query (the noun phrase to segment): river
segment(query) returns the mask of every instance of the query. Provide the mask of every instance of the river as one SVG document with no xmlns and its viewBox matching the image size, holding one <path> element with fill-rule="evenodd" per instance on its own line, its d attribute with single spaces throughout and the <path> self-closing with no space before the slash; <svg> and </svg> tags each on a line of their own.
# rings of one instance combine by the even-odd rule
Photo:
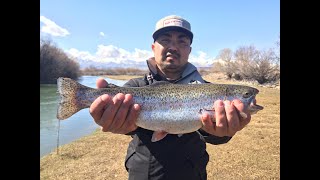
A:
<svg viewBox="0 0 320 180">
<path fill-rule="evenodd" d="M 48 154 L 56 149 L 59 141 L 59 146 L 69 143 L 86 135 L 88 135 L 98 128 L 89 113 L 89 108 L 81 110 L 68 119 L 60 121 L 56 118 L 57 108 L 59 101 L 57 90 L 57 85 L 41 84 L 40 87 L 40 158 L 45 155 Z M 97 88 L 95 84 L 99 76 L 81 76 L 78 81 L 80 83 L 89 87 Z M 108 82 L 121 86 L 127 81 L 108 79 L 110 78 L 105 78 Z M 59 131 L 59 140 L 58 137 L 58 129 Z"/>
</svg>

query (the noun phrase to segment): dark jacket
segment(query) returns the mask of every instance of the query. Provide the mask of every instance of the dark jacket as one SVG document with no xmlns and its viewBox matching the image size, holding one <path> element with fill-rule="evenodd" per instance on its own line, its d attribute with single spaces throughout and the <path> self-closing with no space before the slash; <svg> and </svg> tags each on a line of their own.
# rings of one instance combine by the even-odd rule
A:
<svg viewBox="0 0 320 180">
<path fill-rule="evenodd" d="M 168 134 L 165 138 L 157 142 L 151 142 L 153 131 L 147 130 L 139 127 L 133 132 L 129 133 L 133 138 L 129 145 L 125 161 L 125 166 L 129 174 L 129 180 L 181 180 L 202 180 L 207 179 L 206 166 L 209 160 L 209 156 L 206 150 L 206 143 L 217 144 L 227 143 L 232 137 L 219 137 L 211 135 L 201 130 L 180 136 Z M 148 85 L 158 81 L 168 81 L 157 73 L 156 66 L 154 61 L 151 57 L 147 62 L 150 72 L 142 78 L 137 78 L 129 80 L 124 86 L 129 87 L 139 87 Z M 171 83 L 183 84 L 184 83 L 196 82 L 207 83 L 202 78 L 195 66 L 190 63 L 189 62 L 181 78 Z"/>
</svg>

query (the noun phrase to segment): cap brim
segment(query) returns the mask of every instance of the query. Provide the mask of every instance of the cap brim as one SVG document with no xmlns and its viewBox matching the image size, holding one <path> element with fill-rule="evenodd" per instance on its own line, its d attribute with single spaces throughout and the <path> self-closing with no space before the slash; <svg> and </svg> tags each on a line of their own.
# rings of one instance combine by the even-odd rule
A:
<svg viewBox="0 0 320 180">
<path fill-rule="evenodd" d="M 177 31 L 185 33 L 190 39 L 192 44 L 193 37 L 193 33 L 188 30 L 181 27 L 173 26 L 166 26 L 168 27 L 164 27 L 160 29 L 159 29 L 153 33 L 153 38 L 155 42 L 156 40 L 159 36 L 165 32 L 172 31 Z"/>
</svg>

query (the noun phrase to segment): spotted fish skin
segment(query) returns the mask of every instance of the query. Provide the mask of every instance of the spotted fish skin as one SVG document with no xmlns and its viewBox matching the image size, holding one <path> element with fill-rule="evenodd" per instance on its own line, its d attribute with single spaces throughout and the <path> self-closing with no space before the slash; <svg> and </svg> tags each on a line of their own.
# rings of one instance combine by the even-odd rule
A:
<svg viewBox="0 0 320 180">
<path fill-rule="evenodd" d="M 196 131 L 202 127 L 201 114 L 205 111 L 209 113 L 213 112 L 213 105 L 215 100 L 229 100 L 240 99 L 249 110 L 253 114 L 264 108 L 256 103 L 255 98 L 259 91 L 255 88 L 248 86 L 241 85 L 219 84 L 208 83 L 200 84 L 174 84 L 166 82 L 161 82 L 142 87 L 120 87 L 115 85 L 105 88 L 96 89 L 85 86 L 72 79 L 60 77 L 57 81 L 57 86 L 60 97 L 60 102 L 58 106 L 57 117 L 60 121 L 68 118 L 82 109 L 89 108 L 95 99 L 104 94 L 114 96 L 119 93 L 127 94 L 131 94 L 135 103 L 141 105 L 141 111 L 135 124 L 140 127 L 158 132 L 165 132 L 171 134 L 182 134 Z"/>
</svg>

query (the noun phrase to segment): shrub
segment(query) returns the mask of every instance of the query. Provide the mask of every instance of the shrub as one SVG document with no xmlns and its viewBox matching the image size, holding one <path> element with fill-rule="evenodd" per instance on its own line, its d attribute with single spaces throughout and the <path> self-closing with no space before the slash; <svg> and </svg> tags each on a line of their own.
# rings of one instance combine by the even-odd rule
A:
<svg viewBox="0 0 320 180">
<path fill-rule="evenodd" d="M 75 61 L 69 58 L 62 50 L 58 48 L 54 45 L 52 43 L 50 40 L 45 40 L 41 39 L 40 42 L 40 84 L 55 84 L 58 77 L 68 77 L 73 79 L 77 79 L 80 75 L 80 68 L 79 64 Z"/>
<path fill-rule="evenodd" d="M 254 46 L 242 46 L 237 49 L 234 54 L 230 49 L 224 49 L 219 53 L 218 58 L 222 61 L 215 64 L 216 67 L 214 69 L 216 72 L 218 69 L 222 72 L 230 79 L 232 78 L 236 80 L 250 80 L 256 81 L 261 84 L 270 82 L 268 83 L 276 82 L 280 80 L 280 59 L 279 55 L 277 55 L 273 49 L 265 50 L 261 51 L 257 50 Z"/>
</svg>

